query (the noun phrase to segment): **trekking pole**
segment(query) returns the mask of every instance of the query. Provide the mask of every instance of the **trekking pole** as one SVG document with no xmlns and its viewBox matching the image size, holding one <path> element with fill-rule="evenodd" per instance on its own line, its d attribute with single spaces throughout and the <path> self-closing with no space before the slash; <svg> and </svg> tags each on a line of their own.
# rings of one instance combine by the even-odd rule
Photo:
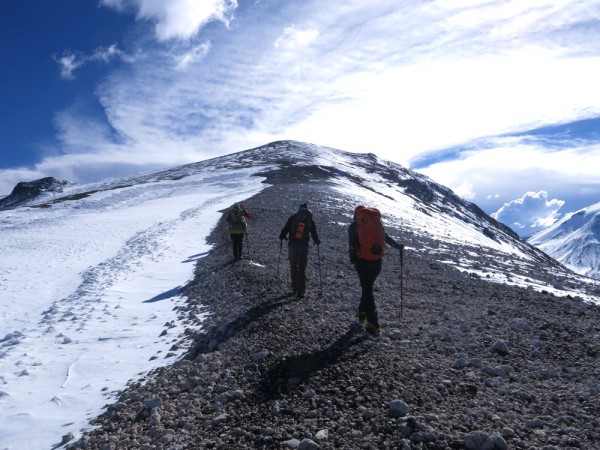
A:
<svg viewBox="0 0 600 450">
<path fill-rule="evenodd" d="M 276 276 L 278 279 L 279 275 L 279 269 L 280 261 L 281 257 L 282 247 L 283 240 L 280 240 L 280 248 L 278 261 L 277 266 L 277 274 Z"/>
<path fill-rule="evenodd" d="M 322 279 L 321 275 L 321 271 L 320 252 L 320 246 L 321 245 L 317 244 L 318 258 L 319 275 L 320 285 L 320 294 L 318 295 L 322 295 L 323 289 Z"/>
<path fill-rule="evenodd" d="M 246 238 L 247 249 L 248 257 L 250 257 L 250 249 L 248 237 L 248 234 L 247 233 L 245 234 Z"/>
<path fill-rule="evenodd" d="M 401 302 L 400 315 L 402 318 L 403 308 L 403 266 L 404 266 L 403 262 L 404 258 L 404 247 L 403 245 L 400 249 L 400 298 Z"/>
</svg>

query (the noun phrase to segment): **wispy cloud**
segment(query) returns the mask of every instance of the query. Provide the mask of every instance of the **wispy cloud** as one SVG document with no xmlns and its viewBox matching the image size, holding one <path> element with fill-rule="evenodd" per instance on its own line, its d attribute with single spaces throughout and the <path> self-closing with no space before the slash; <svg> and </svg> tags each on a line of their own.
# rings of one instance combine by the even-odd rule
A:
<svg viewBox="0 0 600 450">
<path fill-rule="evenodd" d="M 208 42 L 203 42 L 191 48 L 186 49 L 180 54 L 176 56 L 177 61 L 176 66 L 177 70 L 185 70 L 191 65 L 203 59 L 208 53 L 212 44 Z"/>
<path fill-rule="evenodd" d="M 59 57 L 54 57 L 55 61 L 60 65 L 60 70 L 61 78 L 69 80 L 74 78 L 73 72 L 79 67 L 84 64 L 75 54 L 71 53 L 66 53 Z"/>
<path fill-rule="evenodd" d="M 108 63 L 116 59 L 126 62 L 131 63 L 135 61 L 136 57 L 127 54 L 118 48 L 116 44 L 113 44 L 108 47 L 99 47 L 94 53 L 87 55 L 80 52 L 66 52 L 61 56 L 55 56 L 54 59 L 60 66 L 61 79 L 71 80 L 75 78 L 74 72 L 81 67 L 91 62 Z"/>
</svg>

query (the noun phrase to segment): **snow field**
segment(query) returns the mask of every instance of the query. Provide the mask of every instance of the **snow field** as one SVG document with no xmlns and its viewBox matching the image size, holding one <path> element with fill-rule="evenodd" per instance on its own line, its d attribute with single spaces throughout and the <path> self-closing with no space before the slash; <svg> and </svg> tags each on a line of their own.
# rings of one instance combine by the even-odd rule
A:
<svg viewBox="0 0 600 450">
<path fill-rule="evenodd" d="M 0 213 L 0 255 L 0 287 L 2 298 L 0 311 L 0 449 L 37 449 L 54 447 L 68 433 L 78 436 L 89 420 L 101 413 L 104 405 L 113 401 L 117 392 L 152 369 L 165 364 L 165 359 L 180 356 L 187 348 L 173 344 L 181 342 L 183 329 L 173 308 L 185 302 L 179 291 L 193 276 L 194 262 L 211 249 L 205 239 L 220 217 L 222 210 L 264 188 L 261 178 L 249 176 L 249 171 L 238 170 L 220 176 L 209 171 L 177 181 L 163 181 L 98 192 L 81 200 L 56 203 L 49 208 L 24 208 Z"/>
</svg>

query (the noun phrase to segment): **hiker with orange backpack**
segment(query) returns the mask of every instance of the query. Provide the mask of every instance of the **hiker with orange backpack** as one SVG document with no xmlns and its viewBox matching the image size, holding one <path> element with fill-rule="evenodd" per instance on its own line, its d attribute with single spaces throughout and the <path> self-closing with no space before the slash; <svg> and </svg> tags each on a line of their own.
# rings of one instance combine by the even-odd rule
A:
<svg viewBox="0 0 600 450">
<path fill-rule="evenodd" d="M 381 270 L 385 244 L 389 245 L 402 251 L 405 246 L 397 242 L 386 233 L 382 224 L 380 211 L 376 208 L 371 208 L 360 205 L 355 208 L 354 219 L 348 228 L 350 262 L 354 265 L 360 281 L 362 292 L 357 314 L 360 323 L 366 323 L 365 330 L 371 334 L 379 334 L 380 330 L 376 306 L 374 301 L 373 288 L 375 281 Z"/>
<path fill-rule="evenodd" d="M 288 239 L 288 255 L 290 266 L 292 290 L 299 300 L 305 297 L 306 279 L 305 273 L 308 260 L 309 244 L 309 233 L 312 238 L 314 243 L 319 247 L 320 243 L 317 232 L 316 225 L 313 219 L 312 213 L 308 208 L 304 202 L 296 213 L 289 217 L 279 236 L 281 243 L 284 239 Z"/>
</svg>

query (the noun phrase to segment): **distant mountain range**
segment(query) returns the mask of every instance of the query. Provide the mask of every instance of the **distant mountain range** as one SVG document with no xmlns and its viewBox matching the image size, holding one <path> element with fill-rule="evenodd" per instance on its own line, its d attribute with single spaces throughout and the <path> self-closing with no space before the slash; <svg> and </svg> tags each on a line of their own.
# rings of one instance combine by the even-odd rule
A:
<svg viewBox="0 0 600 450">
<path fill-rule="evenodd" d="M 549 227 L 533 235 L 528 241 L 548 254 L 575 272 L 591 277 L 600 278 L 600 202 L 567 215 Z"/>
</svg>

